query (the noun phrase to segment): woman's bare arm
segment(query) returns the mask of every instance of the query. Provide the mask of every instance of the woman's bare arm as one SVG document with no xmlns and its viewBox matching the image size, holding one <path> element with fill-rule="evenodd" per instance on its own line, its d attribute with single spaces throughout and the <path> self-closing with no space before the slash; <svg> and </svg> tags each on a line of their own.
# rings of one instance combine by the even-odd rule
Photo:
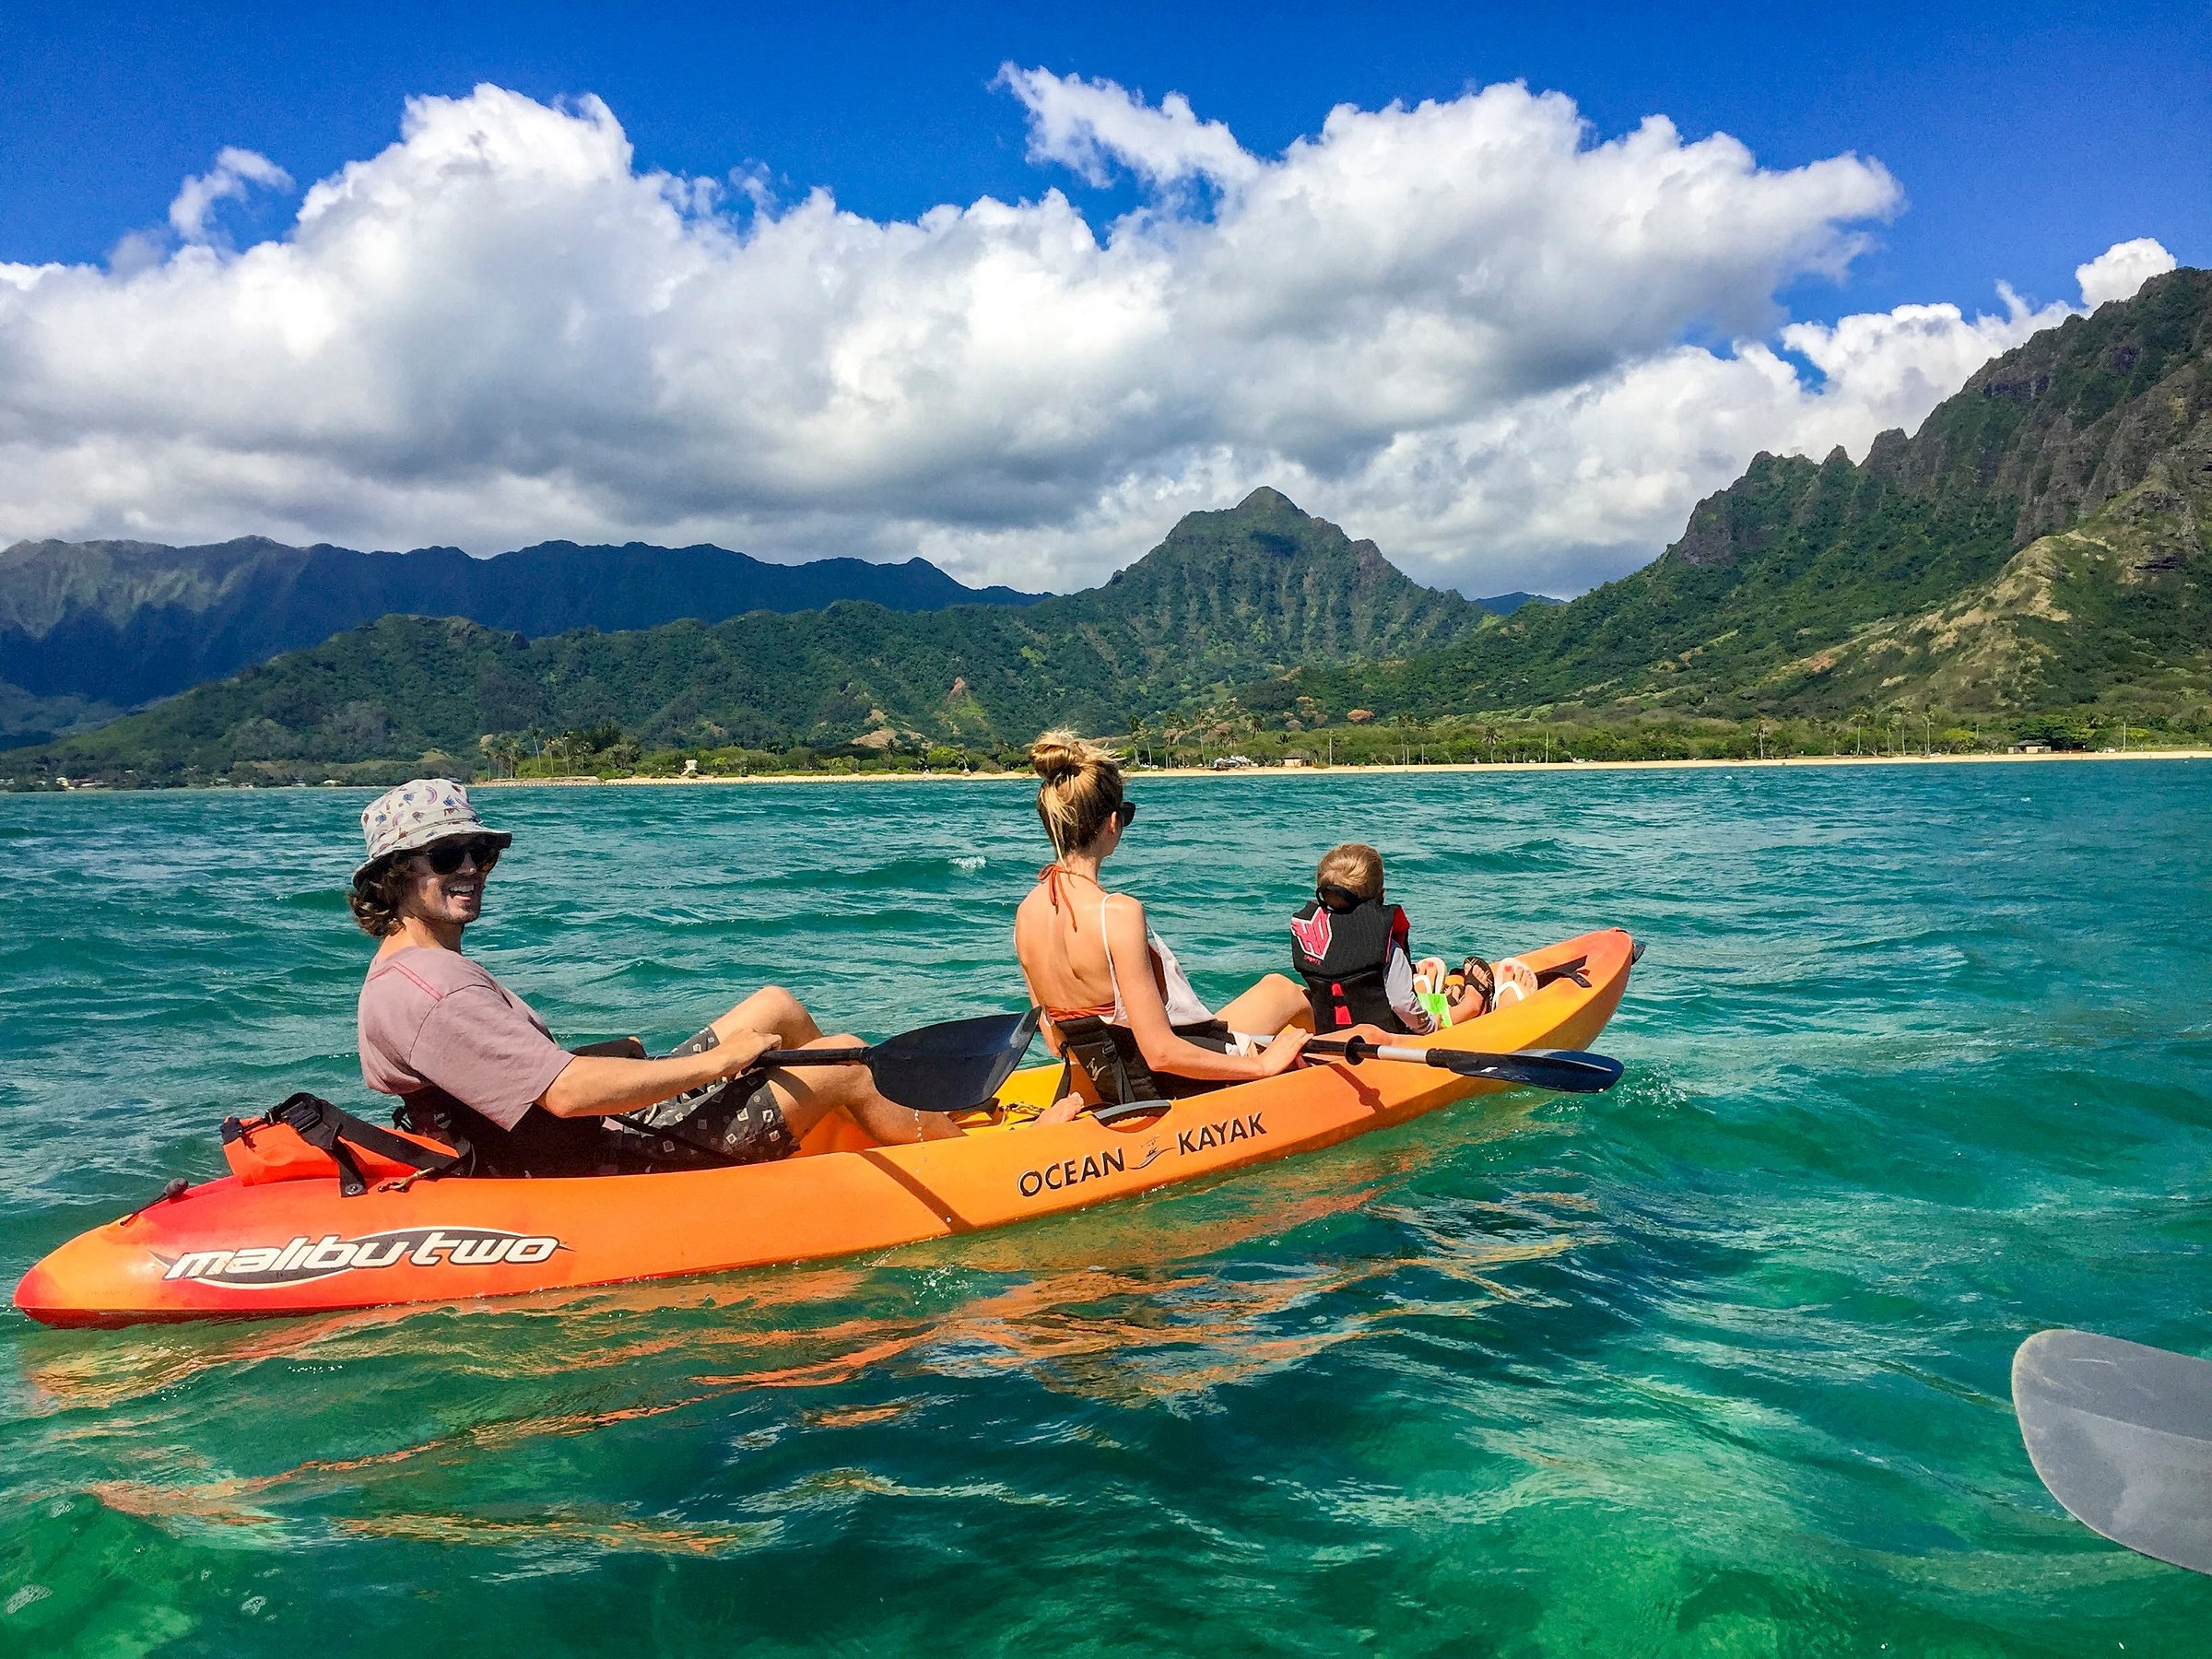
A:
<svg viewBox="0 0 2212 1659">
<path fill-rule="evenodd" d="M 1106 937 L 1130 1029 L 1146 1063 L 1152 1070 L 1186 1077 L 1240 1081 L 1276 1076 L 1294 1064 L 1310 1033 L 1298 1028 L 1281 1033 L 1258 1055 L 1223 1053 L 1186 1041 L 1173 1032 L 1156 977 L 1141 903 L 1126 895 L 1116 895 L 1106 903 Z"/>
</svg>

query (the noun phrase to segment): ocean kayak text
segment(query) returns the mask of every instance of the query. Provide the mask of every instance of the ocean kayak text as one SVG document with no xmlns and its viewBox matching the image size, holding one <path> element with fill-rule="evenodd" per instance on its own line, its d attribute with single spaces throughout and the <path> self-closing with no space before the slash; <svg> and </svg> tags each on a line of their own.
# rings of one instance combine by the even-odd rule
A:
<svg viewBox="0 0 2212 1659">
<path fill-rule="evenodd" d="M 1164 1154 L 1157 1139 L 1147 1139 L 1141 1158 L 1132 1166 L 1124 1148 L 1113 1148 L 1023 1171 L 1018 1179 L 1018 1189 L 1024 1197 L 1034 1197 L 1048 1190 L 1065 1190 L 1111 1174 L 1143 1169 Z M 1186 1156 L 1242 1140 L 1265 1135 L 1262 1112 L 1254 1112 L 1175 1133 L 1175 1152 Z"/>
</svg>

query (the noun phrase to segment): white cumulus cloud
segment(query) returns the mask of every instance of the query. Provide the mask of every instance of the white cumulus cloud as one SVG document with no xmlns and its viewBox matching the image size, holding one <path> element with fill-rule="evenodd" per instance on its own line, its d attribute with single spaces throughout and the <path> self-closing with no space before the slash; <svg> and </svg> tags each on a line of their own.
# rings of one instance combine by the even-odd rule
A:
<svg viewBox="0 0 2212 1659">
<path fill-rule="evenodd" d="M 1007 63 L 998 79 L 1020 100 L 1031 117 L 1030 159 L 1067 166 L 1096 185 L 1108 182 L 1117 163 L 1156 184 L 1171 184 L 1195 176 L 1231 185 L 1248 182 L 1260 167 L 1220 122 L 1200 122 L 1183 95 L 1170 92 L 1156 110 L 1112 81 L 1086 81 L 1077 76 L 1056 76 L 1043 69 L 1024 69 Z"/>
<path fill-rule="evenodd" d="M 2107 302 L 2130 299 L 2152 277 L 2176 268 L 2176 259 L 2155 239 L 2140 238 L 2117 244 L 2076 270 L 2085 305 L 2092 310 Z"/>
<path fill-rule="evenodd" d="M 0 265 L 0 533 L 206 540 L 249 532 L 376 547 L 447 541 L 487 552 L 540 538 L 715 540 L 770 557 L 925 555 L 969 579 L 1073 588 L 1142 553 L 1181 514 L 1272 482 L 1434 582 L 1570 592 L 1648 559 L 1758 450 L 1861 450 L 1883 426 L 1912 425 L 1988 357 L 2065 313 L 2016 301 L 1975 318 L 1943 304 L 1794 324 L 1774 296 L 1809 273 L 1841 277 L 1901 193 L 1878 162 L 1851 155 L 1772 170 L 1724 134 L 1689 141 L 1661 117 L 1604 139 L 1566 98 L 1504 84 L 1410 107 L 1333 110 L 1317 135 L 1260 157 L 1173 95 L 1153 106 L 1114 85 L 1009 66 L 1001 78 L 1028 116 L 1032 157 L 1094 180 L 1125 170 L 1147 192 L 1140 209 L 1098 228 L 1056 187 L 1012 204 L 988 197 L 886 223 L 842 210 L 826 190 L 780 206 L 750 178 L 728 183 L 640 170 L 616 115 L 595 98 L 550 106 L 497 88 L 409 102 L 397 142 L 312 184 L 284 233 L 235 250 L 208 231 L 216 202 L 290 181 L 265 157 L 227 149 L 171 208 L 177 243 L 99 265 Z M 2085 293 L 2105 293 L 2153 262 L 2129 243 L 2082 268 Z"/>
<path fill-rule="evenodd" d="M 289 174 L 259 153 L 230 146 L 219 150 L 214 166 L 205 174 L 187 176 L 169 208 L 167 217 L 175 234 L 188 241 L 201 241 L 207 235 L 209 217 L 218 202 L 243 198 L 253 185 L 288 191 L 294 183 Z"/>
</svg>

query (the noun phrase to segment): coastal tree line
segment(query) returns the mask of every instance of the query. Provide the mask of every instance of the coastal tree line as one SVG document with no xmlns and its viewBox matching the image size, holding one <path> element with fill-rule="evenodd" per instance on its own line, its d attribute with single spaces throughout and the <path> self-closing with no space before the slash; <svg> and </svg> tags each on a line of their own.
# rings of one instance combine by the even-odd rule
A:
<svg viewBox="0 0 2212 1659">
<path fill-rule="evenodd" d="M 1138 770 L 1240 764 L 1314 768 L 1483 763 L 1539 766 L 1608 761 L 1971 755 L 2030 747 L 2064 752 L 2192 747 L 2212 743 L 2212 704 L 2183 719 L 2094 708 L 1994 718 L 1932 708 L 1863 711 L 1831 719 L 1760 717 L 1732 719 L 1660 714 L 1609 720 L 1508 716 L 1421 720 L 1350 719 L 1294 729 L 1212 704 L 1163 717 L 1132 718 L 1107 738 Z M 472 750 L 432 748 L 406 759 L 384 758 L 338 762 L 264 755 L 215 770 L 153 768 L 85 781 L 62 771 L 0 773 L 0 788 L 59 788 L 91 780 L 110 786 L 335 784 L 384 785 L 427 772 L 468 780 L 645 777 L 1003 773 L 1026 769 L 1026 748 L 1014 741 L 895 740 L 883 744 L 649 745 L 613 721 L 583 726 L 482 734 Z"/>
</svg>

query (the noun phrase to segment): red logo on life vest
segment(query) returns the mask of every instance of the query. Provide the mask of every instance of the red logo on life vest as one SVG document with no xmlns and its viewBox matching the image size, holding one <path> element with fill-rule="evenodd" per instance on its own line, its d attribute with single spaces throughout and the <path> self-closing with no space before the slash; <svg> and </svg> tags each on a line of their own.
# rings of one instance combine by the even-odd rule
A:
<svg viewBox="0 0 2212 1659">
<path fill-rule="evenodd" d="M 1329 911 L 1323 907 L 1312 918 L 1291 920 L 1290 925 L 1295 940 L 1309 959 L 1318 962 L 1328 954 L 1332 934 Z"/>
</svg>

